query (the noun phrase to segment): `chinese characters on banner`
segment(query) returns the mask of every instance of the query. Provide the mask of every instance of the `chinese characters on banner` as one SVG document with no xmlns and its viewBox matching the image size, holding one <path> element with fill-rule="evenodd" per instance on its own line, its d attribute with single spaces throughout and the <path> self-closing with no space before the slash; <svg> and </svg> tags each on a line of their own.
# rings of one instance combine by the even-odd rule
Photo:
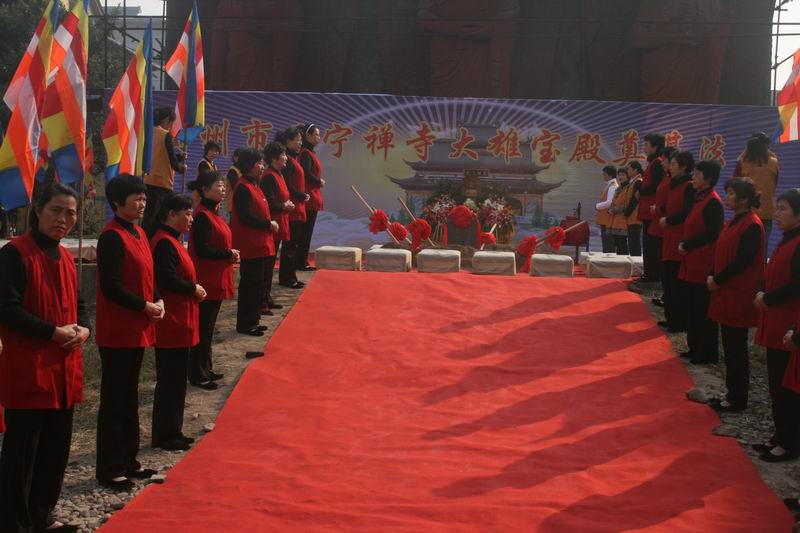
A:
<svg viewBox="0 0 800 533">
<path fill-rule="evenodd" d="M 509 165 L 512 160 L 525 157 L 521 148 L 525 142 L 529 148 L 532 163 L 541 166 L 548 166 L 559 162 L 566 140 L 561 133 L 549 128 L 542 128 L 527 140 L 516 127 L 497 128 L 495 135 L 484 141 L 478 140 L 467 127 L 461 126 L 455 135 L 446 137 L 451 147 L 447 157 L 453 161 L 462 158 L 477 161 L 482 154 L 502 160 Z M 370 124 L 361 138 L 368 153 L 387 160 L 391 151 L 397 147 L 397 135 L 393 124 L 388 122 L 380 124 Z M 601 134 L 592 132 L 580 132 L 575 135 L 570 157 L 566 161 L 570 163 L 589 162 L 604 165 L 610 162 L 600 154 L 605 147 Z M 622 167 L 631 161 L 647 159 L 641 148 L 643 140 L 638 130 L 632 128 L 622 132 L 614 144 L 617 156 L 609 161 Z M 244 137 L 244 144 L 248 147 L 261 150 L 268 144 L 274 126 L 270 121 L 252 117 L 248 122 L 236 128 Z M 404 141 L 405 146 L 411 147 L 421 162 L 429 162 L 431 150 L 438 138 L 431 125 L 426 121 L 421 121 L 411 137 Z M 354 133 L 354 128 L 334 121 L 324 132 L 322 142 L 331 148 L 330 156 L 340 159 L 345 156 L 346 148 Z M 216 141 L 222 148 L 222 156 L 227 157 L 231 152 L 230 143 L 231 121 L 224 118 L 219 124 L 209 123 L 199 137 L 203 142 Z M 722 134 L 717 133 L 710 137 L 704 136 L 700 139 L 699 160 L 708 159 L 715 160 L 725 167 L 725 141 Z M 677 128 L 665 133 L 666 146 L 679 148 L 685 137 Z"/>
</svg>

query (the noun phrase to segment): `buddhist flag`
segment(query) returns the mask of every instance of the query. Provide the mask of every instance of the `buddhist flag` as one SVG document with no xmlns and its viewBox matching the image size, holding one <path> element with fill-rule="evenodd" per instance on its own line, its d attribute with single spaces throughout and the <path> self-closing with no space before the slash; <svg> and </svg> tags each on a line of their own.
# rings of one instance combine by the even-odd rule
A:
<svg viewBox="0 0 800 533">
<path fill-rule="evenodd" d="M 51 56 L 51 78 L 46 91 L 42 123 L 52 161 L 62 182 L 70 184 L 79 180 L 83 177 L 86 130 L 86 101 L 89 17 L 88 10 L 90 0 L 79 0 L 55 33 L 55 40 Z"/>
<path fill-rule="evenodd" d="M 178 97 L 176 104 L 176 119 L 173 126 L 172 133 L 174 138 L 179 139 L 178 133 L 183 129 L 187 130 L 183 133 L 188 145 L 203 131 L 205 119 L 204 71 L 202 39 L 196 0 L 177 48 L 166 64 L 167 73 L 179 87 Z"/>
<path fill-rule="evenodd" d="M 798 106 L 800 103 L 800 50 L 794 53 L 792 71 L 787 81 L 777 97 L 777 103 L 782 130 L 779 137 L 779 143 L 787 142 L 800 139 L 800 115 L 798 112 Z"/>
<path fill-rule="evenodd" d="M 110 110 L 102 134 L 103 141 L 107 154 L 106 179 L 126 173 L 141 176 L 150 170 L 152 161 L 153 106 L 152 83 L 152 20 L 147 26 L 143 37 L 131 61 L 113 94 L 109 103 Z"/>
<path fill-rule="evenodd" d="M 46 87 L 49 75 L 53 34 L 60 12 L 60 3 L 55 0 L 50 0 L 4 97 L 4 101 L 13 112 L 0 151 L 0 203 L 8 210 L 30 203 L 37 166 L 37 158 L 39 150 L 41 127 L 40 119 Z"/>
</svg>

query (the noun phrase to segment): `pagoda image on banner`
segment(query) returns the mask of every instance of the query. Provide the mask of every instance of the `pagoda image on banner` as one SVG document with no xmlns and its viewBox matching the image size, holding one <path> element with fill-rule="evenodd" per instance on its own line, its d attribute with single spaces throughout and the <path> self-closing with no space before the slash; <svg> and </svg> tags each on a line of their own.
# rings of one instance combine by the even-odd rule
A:
<svg viewBox="0 0 800 533">
<path fill-rule="evenodd" d="M 549 167 L 536 165 L 532 161 L 530 144 L 522 141 L 519 147 L 522 157 L 511 159 L 508 163 L 501 157 L 496 157 L 487 151 L 488 140 L 497 133 L 497 126 L 466 126 L 475 140 L 468 147 L 478 153 L 478 158 L 474 160 L 464 155 L 456 159 L 451 158 L 453 138 L 438 138 L 431 147 L 428 161 L 405 162 L 414 172 L 413 177 L 403 178 L 387 177 L 405 191 L 407 204 L 418 213 L 443 180 L 460 183 L 464 196 L 477 200 L 491 191 L 499 191 L 511 201 L 516 217 L 530 218 L 536 208 L 543 210 L 543 196 L 561 186 L 565 182 L 547 183 L 538 180 L 536 175 Z"/>
</svg>

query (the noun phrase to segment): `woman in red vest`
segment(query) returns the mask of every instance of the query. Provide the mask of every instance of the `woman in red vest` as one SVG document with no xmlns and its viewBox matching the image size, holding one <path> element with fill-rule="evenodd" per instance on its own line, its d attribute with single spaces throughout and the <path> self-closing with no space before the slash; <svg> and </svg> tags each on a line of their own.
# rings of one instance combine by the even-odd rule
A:
<svg viewBox="0 0 800 533">
<path fill-rule="evenodd" d="M 287 165 L 288 159 L 285 146 L 279 142 L 272 142 L 264 150 L 265 163 L 267 164 L 267 170 L 261 181 L 261 187 L 267 199 L 273 218 L 278 224 L 279 230 L 273 234 L 275 242 L 275 249 L 281 248 L 282 254 L 290 245 L 290 215 L 297 208 L 290 198 L 290 193 L 282 173 Z M 261 314 L 272 315 L 272 309 L 279 309 L 283 307 L 273 301 L 271 294 L 275 257 L 273 256 L 268 262 L 267 271 L 265 275 L 265 295 Z M 281 259 L 281 269 L 285 261 Z"/>
<path fill-rule="evenodd" d="M 718 363 L 718 325 L 709 316 L 710 293 L 707 284 L 708 273 L 713 271 L 715 246 L 724 222 L 724 212 L 721 199 L 714 189 L 719 179 L 721 167 L 716 161 L 705 160 L 698 163 L 694 171 L 692 182 L 694 190 L 694 203 L 684 223 L 683 239 L 678 246 L 682 259 L 678 278 L 683 282 L 684 294 L 687 301 L 687 336 L 688 352 L 680 355 L 689 359 L 694 364 Z"/>
<path fill-rule="evenodd" d="M 322 189 L 326 183 L 322 176 L 322 165 L 315 152 L 316 146 L 321 142 L 320 128 L 313 123 L 302 126 L 303 140 L 302 146 L 298 160 L 304 172 L 305 182 L 305 190 L 310 195 L 305 205 L 307 219 L 302 229 L 295 260 L 296 269 L 302 271 L 312 271 L 316 269 L 308 264 L 308 256 L 318 212 L 324 208 Z"/>
<path fill-rule="evenodd" d="M 164 303 L 155 287 L 153 260 L 146 233 L 134 223 L 142 218 L 146 204 L 145 186 L 140 177 L 123 175 L 109 181 L 106 187 L 106 196 L 115 216 L 104 228 L 98 240 L 97 251 L 96 338 L 102 365 L 101 389 L 97 433 L 96 477 L 101 485 L 117 490 L 130 490 L 134 485 L 133 478 L 150 478 L 156 470 L 142 468 L 137 459 L 139 447 L 138 388 L 140 371 L 145 348 L 155 344 L 155 323 L 164 317 Z"/>
<path fill-rule="evenodd" d="M 301 289 L 305 284 L 297 280 L 295 264 L 299 240 L 302 234 L 307 218 L 305 203 L 311 198 L 305 191 L 305 178 L 303 169 L 298 160 L 303 141 L 302 132 L 298 127 L 290 127 L 280 134 L 277 140 L 285 145 L 288 158 L 287 163 L 282 172 L 285 182 L 290 194 L 290 198 L 295 208 L 289 212 L 290 236 L 289 241 L 282 241 L 279 274 L 279 284 L 294 289 Z"/>
<path fill-rule="evenodd" d="M 279 230 L 278 224 L 272 220 L 267 200 L 258 184 L 265 172 L 265 164 L 262 156 L 256 149 L 246 149 L 241 152 L 237 163 L 243 174 L 242 178 L 238 180 L 234 193 L 234 198 L 231 227 L 233 236 L 233 247 L 240 251 L 241 264 L 238 293 L 236 330 L 240 333 L 255 336 L 263 336 L 264 327 L 259 325 L 261 308 L 265 292 L 265 276 L 272 276 L 268 263 L 274 264 L 275 251 L 273 234 Z"/>
<path fill-rule="evenodd" d="M 681 255 L 677 247 L 683 239 L 683 224 L 694 202 L 694 188 L 692 188 L 692 172 L 694 168 L 694 158 L 691 152 L 674 152 L 670 160 L 670 178 L 664 215 L 658 222 L 664 232 L 664 236 L 661 249 L 661 278 L 664 289 L 664 315 L 666 319 L 657 324 L 665 328 L 671 333 L 686 331 L 686 302 L 682 283 L 677 279 L 681 266 Z"/>
<path fill-rule="evenodd" d="M 757 445 L 756 449 L 762 452 L 761 459 L 768 462 L 780 462 L 796 458 L 800 449 L 800 395 L 782 386 L 790 355 L 783 342 L 786 332 L 795 326 L 800 308 L 800 189 L 790 189 L 779 196 L 776 206 L 775 217 L 778 226 L 783 232 L 783 238 L 773 253 L 766 267 L 764 290 L 757 293 L 754 304 L 760 312 L 755 339 L 755 343 L 766 348 L 769 386 L 772 403 L 772 413 L 775 430 L 773 437 L 768 444 Z"/>
<path fill-rule="evenodd" d="M 239 261 L 239 251 L 232 248 L 232 233 L 228 225 L 220 214 L 220 207 L 226 195 L 226 187 L 223 177 L 217 172 L 206 172 L 200 174 L 194 187 L 201 197 L 200 204 L 195 208 L 189 241 L 188 250 L 195 267 L 199 284 L 203 286 L 207 292 L 207 298 L 199 304 L 199 343 L 190 351 L 188 374 L 189 384 L 208 390 L 214 390 L 218 388 L 216 381 L 222 379 L 224 375 L 213 371 L 212 356 L 212 341 L 215 326 L 222 301 L 231 299 L 235 296 L 233 264 Z"/>
<path fill-rule="evenodd" d="M 77 220 L 78 202 L 76 193 L 66 186 L 55 184 L 46 188 L 31 212 L 30 232 L 10 242 L 0 252 L 0 338 L 5 349 L 0 351 L 0 404 L 5 407 L 6 430 L 0 455 L 0 531 L 18 532 L 39 531 L 78 531 L 75 527 L 53 521 L 50 515 L 58 500 L 70 450 L 74 404 L 83 400 L 82 346 L 90 336 L 88 315 L 77 291 L 77 274 L 73 258 L 58 242 L 70 232 Z"/>
<path fill-rule="evenodd" d="M 662 242 L 658 235 L 647 230 L 654 226 L 658 226 L 659 216 L 650 208 L 657 202 L 657 189 L 664 179 L 664 168 L 662 164 L 663 157 L 662 152 L 665 146 L 665 136 L 659 133 L 650 133 L 645 136 L 644 148 L 648 163 L 644 171 L 639 197 L 638 219 L 642 221 L 643 242 L 642 243 L 644 269 L 643 282 L 656 282 L 660 280 L 661 254 Z"/>
<path fill-rule="evenodd" d="M 670 180 L 664 216 L 660 218 L 659 224 L 664 230 L 662 249 L 662 280 L 664 291 L 664 307 L 666 320 L 659 322 L 659 326 L 666 327 L 671 333 L 686 331 L 686 302 L 678 276 L 682 257 L 677 247 L 683 239 L 683 225 L 693 205 L 694 190 L 691 185 L 694 162 L 693 155 L 687 151 L 677 151 L 670 160 Z"/>
<path fill-rule="evenodd" d="M 658 280 L 660 280 L 662 285 L 662 297 L 657 297 L 652 300 L 656 306 L 663 307 L 663 278 L 662 274 L 663 266 L 661 259 L 661 254 L 663 243 L 664 230 L 657 222 L 661 217 L 665 216 L 666 210 L 666 205 L 669 194 L 669 187 L 672 177 L 670 173 L 670 163 L 672 155 L 677 151 L 674 147 L 665 147 L 659 160 L 663 170 L 663 176 L 657 188 L 654 202 L 649 209 L 653 216 L 654 222 L 647 224 L 647 229 L 642 231 L 646 233 L 653 249 L 650 253 L 656 266 L 652 267 Z M 658 243 L 657 247 L 652 243 Z"/>
<path fill-rule="evenodd" d="M 723 350 L 725 356 L 727 393 L 724 400 L 711 400 L 710 405 L 719 412 L 737 412 L 746 409 L 748 402 L 749 376 L 749 358 L 748 331 L 757 324 L 757 311 L 751 304 L 763 281 L 764 271 L 764 228 L 755 210 L 760 206 L 760 198 L 753 182 L 748 178 L 734 178 L 725 185 L 727 207 L 735 214 L 725 226 L 718 239 L 715 252 L 713 274 L 707 278 L 707 285 L 711 295 L 709 314 L 710 319 L 720 324 Z"/>
<path fill-rule="evenodd" d="M 207 296 L 205 289 L 197 281 L 196 270 L 189 254 L 179 239 L 190 230 L 193 219 L 192 199 L 173 193 L 164 199 L 158 216 L 159 224 L 150 242 L 155 266 L 154 270 L 156 285 L 165 302 L 165 316 L 156 326 L 155 358 L 156 362 L 156 384 L 154 394 L 152 422 L 152 447 L 168 450 L 188 450 L 194 439 L 184 436 L 182 432 L 189 352 L 199 341 L 199 305 Z"/>
</svg>

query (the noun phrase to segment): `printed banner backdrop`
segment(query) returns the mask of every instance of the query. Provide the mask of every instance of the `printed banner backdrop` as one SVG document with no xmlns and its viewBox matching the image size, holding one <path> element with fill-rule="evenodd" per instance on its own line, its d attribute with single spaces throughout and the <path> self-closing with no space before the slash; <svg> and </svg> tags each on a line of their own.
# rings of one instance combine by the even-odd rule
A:
<svg viewBox="0 0 800 533">
<path fill-rule="evenodd" d="M 696 159 L 718 159 L 724 166 L 718 190 L 730 176 L 751 132 L 762 131 L 772 136 L 779 122 L 775 107 L 660 104 L 554 100 L 503 100 L 460 98 L 406 97 L 386 95 L 252 92 L 207 92 L 206 129 L 190 149 L 187 179 L 193 179 L 204 141 L 214 139 L 223 147 L 217 166 L 227 172 L 235 147 L 263 148 L 279 131 L 291 125 L 312 122 L 319 125 L 324 140 L 317 150 L 323 165 L 325 211 L 319 216 L 312 247 L 327 244 L 366 247 L 389 238 L 368 232 L 368 213 L 349 188 L 354 184 L 374 207 L 382 209 L 394 218 L 406 222 L 397 198 L 406 199 L 417 215 L 439 181 L 446 179 L 461 187 L 466 173 L 470 175 L 470 188 L 479 188 L 481 195 L 498 190 L 514 198 L 516 221 L 515 242 L 532 232 L 537 234 L 581 207 L 581 218 L 594 222 L 595 206 L 603 186 L 601 168 L 606 164 L 622 165 L 633 159 L 643 159 L 644 136 L 650 131 L 664 132 L 669 144 L 693 152 Z M 780 161 L 779 191 L 800 185 L 800 155 L 795 142 L 772 147 Z M 174 107 L 175 92 L 156 92 L 156 105 Z M 599 229 L 592 223 L 592 249 L 599 249 Z M 772 245 L 780 239 L 780 231 L 773 231 Z M 183 187 L 180 176 L 175 189 Z"/>
</svg>

